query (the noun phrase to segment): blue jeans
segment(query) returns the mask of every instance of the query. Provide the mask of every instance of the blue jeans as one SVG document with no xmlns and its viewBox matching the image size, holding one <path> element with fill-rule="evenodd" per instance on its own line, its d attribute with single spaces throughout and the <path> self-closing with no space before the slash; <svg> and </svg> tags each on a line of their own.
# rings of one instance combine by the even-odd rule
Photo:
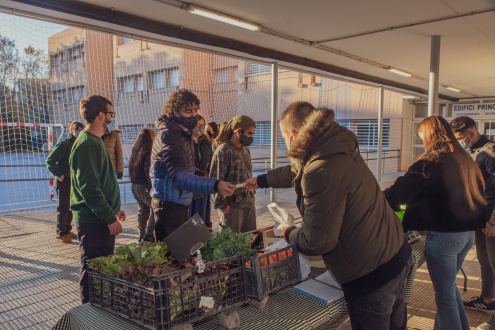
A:
<svg viewBox="0 0 495 330">
<path fill-rule="evenodd" d="M 474 231 L 456 233 L 428 231 L 426 239 L 426 260 L 431 280 L 434 288 L 437 310 L 434 329 L 457 330 L 470 329 L 461 297 L 456 284 L 456 276 L 468 252 L 474 244 Z"/>
</svg>

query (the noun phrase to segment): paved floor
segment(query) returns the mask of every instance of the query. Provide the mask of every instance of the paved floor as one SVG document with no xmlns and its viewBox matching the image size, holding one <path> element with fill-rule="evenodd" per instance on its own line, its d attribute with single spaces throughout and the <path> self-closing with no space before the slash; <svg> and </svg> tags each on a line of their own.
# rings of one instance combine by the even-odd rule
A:
<svg viewBox="0 0 495 330">
<path fill-rule="evenodd" d="M 70 244 L 59 243 L 54 239 L 55 219 L 55 212 L 40 212 L 0 216 L 0 329 L 50 329 L 66 311 L 79 304 L 78 287 L 79 257 L 77 240 Z M 418 271 L 409 308 L 409 329 L 432 329 L 435 311 L 434 297 L 426 266 L 424 264 Z M 480 272 L 473 248 L 466 259 L 464 268 L 469 278 L 467 292 L 460 292 L 465 299 L 480 295 Z M 128 218 L 124 225 L 124 234 L 117 236 L 117 244 L 121 245 L 135 242 L 137 238 L 137 208 L 135 204 L 124 205 Z M 270 215 L 266 208 L 269 200 L 269 192 L 260 191 L 257 196 L 258 227 L 264 227 L 273 223 Z M 279 205 L 287 208 L 293 215 L 299 215 L 294 205 L 295 196 L 292 190 L 278 190 Z M 488 315 L 478 312 L 468 311 L 469 322 L 473 328 L 489 319 Z M 346 316 L 328 328 L 351 329 Z M 384 176 L 381 188 L 387 187 L 395 180 L 395 176 Z M 218 222 L 217 213 L 212 211 L 214 225 Z M 462 275 L 458 275 L 458 286 L 462 288 Z"/>
</svg>

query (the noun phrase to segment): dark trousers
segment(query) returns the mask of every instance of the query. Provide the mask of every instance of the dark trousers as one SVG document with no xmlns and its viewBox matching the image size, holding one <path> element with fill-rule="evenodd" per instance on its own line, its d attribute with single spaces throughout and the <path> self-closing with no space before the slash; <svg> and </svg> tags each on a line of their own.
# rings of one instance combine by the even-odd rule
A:
<svg viewBox="0 0 495 330">
<path fill-rule="evenodd" d="M 489 237 L 484 235 L 480 229 L 475 232 L 475 239 L 477 258 L 480 264 L 481 268 L 481 277 L 482 281 L 481 296 L 488 298 L 495 298 L 495 237 Z"/>
<path fill-rule="evenodd" d="M 63 236 L 69 233 L 72 229 L 72 224 L 71 226 L 73 216 L 70 210 L 70 190 L 71 188 L 70 177 L 64 177 L 64 179 L 61 183 L 58 179 L 55 179 L 55 187 L 58 198 L 57 211 L 57 224 L 56 229 L 57 233 L 57 237 Z"/>
<path fill-rule="evenodd" d="M 189 206 L 163 201 L 156 199 L 152 199 L 152 207 L 155 214 L 155 235 L 157 241 L 161 241 L 169 235 L 188 220 L 189 212 Z"/>
<path fill-rule="evenodd" d="M 151 198 L 150 193 L 146 191 L 148 185 L 132 183 L 131 189 L 134 196 L 138 204 L 138 220 L 139 240 L 146 236 L 147 237 L 153 237 L 154 233 L 155 219 L 153 211 L 151 209 Z"/>
<path fill-rule="evenodd" d="M 411 256 L 403 271 L 397 276 L 364 297 L 351 301 L 347 301 L 348 310 L 353 330 L 366 329 L 383 329 L 398 330 L 407 329 L 407 312 L 405 300 L 405 287 L 412 261 Z"/>
<path fill-rule="evenodd" d="M 79 222 L 77 227 L 80 244 L 79 250 L 81 259 L 80 280 L 79 279 L 80 287 L 80 296 L 83 304 L 89 302 L 89 293 L 88 270 L 87 261 L 97 257 L 108 256 L 114 254 L 115 240 L 115 236 L 110 235 L 108 225 L 101 223 L 85 223 Z"/>
</svg>

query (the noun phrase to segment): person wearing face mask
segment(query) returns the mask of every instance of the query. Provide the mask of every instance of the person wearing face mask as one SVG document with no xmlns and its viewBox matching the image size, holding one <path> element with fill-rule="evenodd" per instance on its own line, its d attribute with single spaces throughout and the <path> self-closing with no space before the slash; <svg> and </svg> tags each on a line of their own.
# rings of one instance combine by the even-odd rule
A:
<svg viewBox="0 0 495 330">
<path fill-rule="evenodd" d="M 483 135 L 479 133 L 475 121 L 467 116 L 460 116 L 451 121 L 450 126 L 456 138 L 464 149 L 468 152 L 475 161 L 480 169 L 485 183 L 484 197 L 488 203 L 485 209 L 485 215 L 486 225 L 484 229 L 475 231 L 475 241 L 477 257 L 481 267 L 482 288 L 480 296 L 464 302 L 466 308 L 474 309 L 485 312 L 495 312 L 495 143 Z M 489 322 L 490 327 L 486 327 L 486 329 L 495 329 L 495 318 Z"/>
<path fill-rule="evenodd" d="M 219 127 L 217 123 L 215 122 L 208 122 L 206 129 L 206 133 L 207 133 L 210 139 L 212 146 L 212 150 L 214 154 L 216 147 L 216 138 L 218 137 L 219 133 Z"/>
<path fill-rule="evenodd" d="M 102 138 L 106 146 L 110 156 L 115 171 L 118 179 L 122 179 L 124 171 L 124 158 L 122 144 L 119 130 L 115 130 L 115 118 L 112 118 L 111 122 L 107 124 L 105 129 L 105 133 Z"/>
<path fill-rule="evenodd" d="M 250 153 L 248 147 L 252 144 L 256 126 L 254 120 L 247 116 L 241 115 L 235 117 L 223 125 L 217 138 L 217 142 L 218 146 L 213 156 L 210 173 L 210 176 L 235 184 L 239 184 L 244 182 L 252 176 L 252 167 Z M 226 198 L 219 195 L 215 196 L 214 208 L 218 210 L 220 218 L 220 226 L 223 228 L 231 228 L 233 232 L 238 233 L 256 230 L 256 214 L 254 192 L 248 191 L 244 189 L 237 189 L 232 196 Z"/>
<path fill-rule="evenodd" d="M 206 134 L 206 127 L 205 120 L 201 115 L 197 115 L 197 126 L 192 132 L 192 138 L 194 142 L 195 166 L 197 170 L 197 174 L 208 176 L 209 174 L 212 157 L 213 154 L 211 141 Z M 210 212 L 211 214 L 210 195 L 195 195 L 189 209 L 190 215 L 199 214 L 204 221 L 207 227 L 212 228 Z"/>
<path fill-rule="evenodd" d="M 72 213 L 70 210 L 70 175 L 69 160 L 71 149 L 79 133 L 84 129 L 84 125 L 81 122 L 71 121 L 68 126 L 69 134 L 68 138 L 57 143 L 53 150 L 46 159 L 47 170 L 56 178 L 54 185 L 58 196 L 57 213 L 57 224 L 56 226 L 57 240 L 63 243 L 71 243 L 71 240 L 77 238 L 76 234 L 72 232 Z"/>
<path fill-rule="evenodd" d="M 161 241 L 188 220 L 189 212 L 189 206 L 192 202 L 194 193 L 204 195 L 217 193 L 223 196 L 229 196 L 233 194 L 236 185 L 213 178 L 195 175 L 193 130 L 197 127 L 197 117 L 200 101 L 195 94 L 186 89 L 180 89 L 170 95 L 163 109 L 163 114 L 157 117 L 155 125 L 158 132 L 153 143 L 150 174 L 152 185 L 151 195 L 152 199 L 152 207 L 156 217 L 155 234 L 157 241 Z"/>
</svg>

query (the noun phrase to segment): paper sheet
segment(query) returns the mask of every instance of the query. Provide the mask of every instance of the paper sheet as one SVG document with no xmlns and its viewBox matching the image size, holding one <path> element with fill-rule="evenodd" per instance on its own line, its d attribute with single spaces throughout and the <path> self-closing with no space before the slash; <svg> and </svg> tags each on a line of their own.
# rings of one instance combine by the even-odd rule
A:
<svg viewBox="0 0 495 330">
<path fill-rule="evenodd" d="M 340 288 L 340 286 L 331 276 L 328 271 L 314 279 L 310 279 L 299 284 L 293 287 L 292 290 L 296 291 L 316 299 L 325 303 L 330 303 L 343 297 L 343 292 Z"/>
<path fill-rule="evenodd" d="M 243 188 L 246 184 L 246 182 L 244 182 L 242 183 L 236 184 L 236 189 L 241 188 Z"/>
</svg>

